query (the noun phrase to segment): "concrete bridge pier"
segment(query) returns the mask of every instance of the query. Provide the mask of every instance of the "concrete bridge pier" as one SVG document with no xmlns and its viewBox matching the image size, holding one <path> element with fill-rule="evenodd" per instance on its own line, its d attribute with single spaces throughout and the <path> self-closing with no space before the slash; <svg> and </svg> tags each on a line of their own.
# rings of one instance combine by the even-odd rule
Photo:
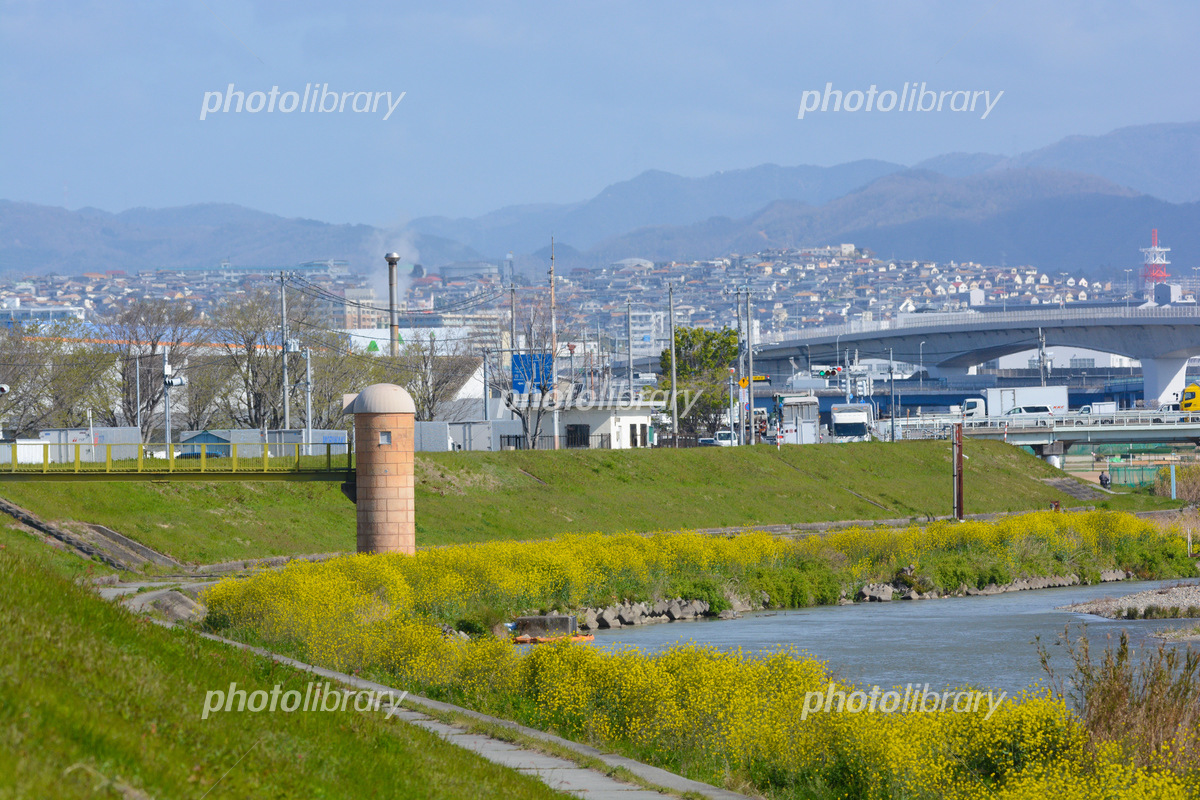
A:
<svg viewBox="0 0 1200 800">
<path fill-rule="evenodd" d="M 1139 359 L 1142 366 L 1145 404 L 1147 408 L 1156 408 L 1161 404 L 1179 402 L 1186 384 L 1185 376 L 1188 357 L 1149 357 Z"/>
<path fill-rule="evenodd" d="M 1066 449 L 1065 443 L 1061 441 L 1056 441 L 1050 443 L 1032 446 L 1036 455 L 1045 461 L 1051 466 L 1061 470 Z"/>
</svg>

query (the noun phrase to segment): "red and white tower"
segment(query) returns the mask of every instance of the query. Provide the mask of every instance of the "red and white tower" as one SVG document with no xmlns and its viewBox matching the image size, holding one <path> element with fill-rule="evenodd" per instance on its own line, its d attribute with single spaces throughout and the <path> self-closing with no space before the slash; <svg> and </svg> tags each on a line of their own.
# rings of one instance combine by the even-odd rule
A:
<svg viewBox="0 0 1200 800">
<path fill-rule="evenodd" d="M 1165 267 L 1170 263 L 1166 256 L 1170 248 L 1160 247 L 1158 243 L 1157 229 L 1152 229 L 1152 245 L 1148 248 L 1141 248 L 1144 258 L 1144 262 L 1141 277 L 1144 288 L 1148 291 L 1152 291 L 1155 284 L 1165 282 L 1169 275 Z"/>
</svg>

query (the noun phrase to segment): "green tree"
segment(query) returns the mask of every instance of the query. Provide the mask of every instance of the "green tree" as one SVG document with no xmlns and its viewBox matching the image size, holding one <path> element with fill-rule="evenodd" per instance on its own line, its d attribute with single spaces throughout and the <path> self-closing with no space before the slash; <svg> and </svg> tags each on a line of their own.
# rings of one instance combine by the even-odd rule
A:
<svg viewBox="0 0 1200 800">
<path fill-rule="evenodd" d="M 702 431 L 712 434 L 728 408 L 728 369 L 736 360 L 738 353 L 738 339 L 736 331 L 727 328 L 714 331 L 698 328 L 677 328 L 675 333 L 676 367 L 680 415 L 680 434 L 695 435 Z M 669 347 L 662 351 L 660 360 L 663 376 L 659 387 L 671 392 L 671 352 Z"/>
</svg>

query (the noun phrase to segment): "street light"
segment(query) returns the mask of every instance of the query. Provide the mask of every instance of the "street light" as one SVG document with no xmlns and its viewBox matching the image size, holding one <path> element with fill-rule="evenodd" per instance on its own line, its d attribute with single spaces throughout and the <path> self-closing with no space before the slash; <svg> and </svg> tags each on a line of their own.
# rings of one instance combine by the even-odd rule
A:
<svg viewBox="0 0 1200 800">
<path fill-rule="evenodd" d="M 920 359 L 919 372 L 919 388 L 923 390 L 923 377 L 924 373 L 923 362 L 923 347 L 926 342 L 921 340 L 919 347 L 919 355 Z"/>
</svg>

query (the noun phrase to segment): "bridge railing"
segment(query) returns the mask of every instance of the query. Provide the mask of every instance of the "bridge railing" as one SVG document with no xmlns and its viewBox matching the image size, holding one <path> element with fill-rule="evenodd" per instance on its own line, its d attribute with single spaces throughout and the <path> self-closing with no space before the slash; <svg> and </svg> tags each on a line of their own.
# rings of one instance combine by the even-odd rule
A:
<svg viewBox="0 0 1200 800">
<path fill-rule="evenodd" d="M 965 418 L 946 415 L 920 415 L 896 418 L 897 429 L 912 430 L 914 434 L 905 438 L 942 438 L 941 432 L 950 428 L 954 424 L 962 422 L 965 430 L 1012 431 L 1045 430 L 1066 431 L 1081 427 L 1101 427 L 1159 426 L 1168 427 L 1200 423 L 1200 412 L 1184 412 L 1137 409 L 1104 414 L 1081 415 L 1071 414 L 1052 416 L 1015 416 L 1011 415 Z M 885 419 L 880 424 L 886 427 L 891 423 Z M 928 435 L 919 435 L 916 431 L 927 431 Z"/>
<path fill-rule="evenodd" d="M 212 445 L 151 443 L 124 444 L 56 443 L 15 443 L 0 445 L 0 478 L 6 473 L 132 473 L 165 474 L 184 473 L 241 474 L 290 472 L 305 473 L 328 473 L 354 470 L 354 454 L 344 443 L 308 444 L 253 443 Z"/>
<path fill-rule="evenodd" d="M 1060 321 L 1093 320 L 1099 322 L 1171 319 L 1200 320 L 1200 307 L 1166 306 L 1151 308 L 1126 307 L 1106 308 L 1043 308 L 1032 310 L 989 312 L 968 311 L 920 314 L 911 313 L 884 320 L 856 320 L 838 325 L 822 326 L 763 336 L 759 343 L 764 345 L 785 343 L 808 338 L 831 337 L 913 328 L 968 326 L 991 322 L 1006 326 L 1021 324 L 1045 325 Z"/>
</svg>

